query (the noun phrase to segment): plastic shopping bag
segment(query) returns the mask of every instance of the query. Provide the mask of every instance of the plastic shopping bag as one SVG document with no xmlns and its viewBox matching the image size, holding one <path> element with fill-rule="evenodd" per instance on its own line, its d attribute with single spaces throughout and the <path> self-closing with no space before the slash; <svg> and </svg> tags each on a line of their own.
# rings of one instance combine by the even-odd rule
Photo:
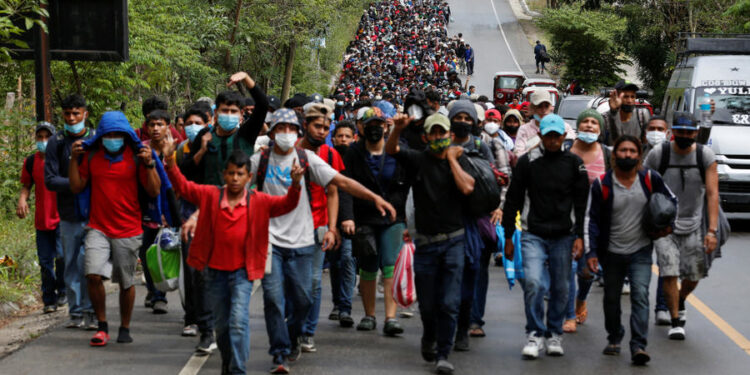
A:
<svg viewBox="0 0 750 375">
<path fill-rule="evenodd" d="M 393 296 L 397 304 L 403 308 L 409 308 L 416 300 L 416 289 L 415 285 L 413 261 L 414 257 L 415 246 L 412 241 L 406 241 L 403 245 L 396 262 L 394 272 Z"/>
<path fill-rule="evenodd" d="M 169 228 L 162 228 L 157 235 L 155 242 L 149 248 L 146 253 L 146 260 L 151 277 L 156 288 L 161 291 L 166 292 L 178 289 L 180 285 L 180 279 L 182 271 L 182 263 L 181 244 L 178 230 L 177 232 Z"/>
<path fill-rule="evenodd" d="M 522 280 L 524 276 L 521 246 L 521 237 L 522 231 L 520 223 L 520 215 L 517 215 L 516 220 L 516 228 L 511 238 L 514 248 L 514 255 L 513 260 L 508 260 L 505 256 L 504 250 L 505 244 L 504 228 L 498 224 L 496 227 L 496 232 L 498 235 L 498 246 L 503 258 L 503 265 L 510 290 L 515 284 L 516 280 Z"/>
</svg>

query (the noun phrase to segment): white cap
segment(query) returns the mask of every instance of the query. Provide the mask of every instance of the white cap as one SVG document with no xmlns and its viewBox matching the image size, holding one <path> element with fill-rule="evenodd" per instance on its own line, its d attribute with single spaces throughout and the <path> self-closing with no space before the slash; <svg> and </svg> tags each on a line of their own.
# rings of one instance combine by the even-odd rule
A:
<svg viewBox="0 0 750 375">
<path fill-rule="evenodd" d="M 534 106 L 538 106 L 545 102 L 549 103 L 550 105 L 552 104 L 550 92 L 545 89 L 541 89 L 543 90 L 538 90 L 533 92 L 530 97 L 530 101 Z"/>
<path fill-rule="evenodd" d="M 356 115 L 356 120 L 359 121 L 362 119 L 365 113 L 370 107 L 363 107 L 359 109 Z"/>
</svg>

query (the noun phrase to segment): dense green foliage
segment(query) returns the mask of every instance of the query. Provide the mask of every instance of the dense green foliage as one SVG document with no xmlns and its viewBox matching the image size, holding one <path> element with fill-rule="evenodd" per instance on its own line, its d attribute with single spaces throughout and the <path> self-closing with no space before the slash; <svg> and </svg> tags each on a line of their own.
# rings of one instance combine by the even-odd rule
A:
<svg viewBox="0 0 750 375">
<path fill-rule="evenodd" d="M 617 81 L 620 74 L 624 73 L 620 65 L 626 61 L 622 58 L 625 49 L 617 40 L 617 36 L 625 31 L 626 21 L 610 11 L 594 11 L 582 9 L 580 5 L 566 5 L 556 9 L 548 9 L 543 12 L 544 16 L 537 21 L 539 27 L 549 35 L 552 49 L 557 51 L 565 64 L 565 68 L 562 79 L 566 82 L 577 78 L 584 87 L 597 87 L 612 84 Z"/>
</svg>

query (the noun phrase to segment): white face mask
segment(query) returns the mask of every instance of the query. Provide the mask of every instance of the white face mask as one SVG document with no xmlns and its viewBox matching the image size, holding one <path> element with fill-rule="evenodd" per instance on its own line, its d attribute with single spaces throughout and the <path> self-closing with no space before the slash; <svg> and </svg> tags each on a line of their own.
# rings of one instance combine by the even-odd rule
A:
<svg viewBox="0 0 750 375">
<path fill-rule="evenodd" d="M 498 124 L 494 122 L 489 122 L 485 124 L 484 127 L 485 132 L 491 135 L 493 135 L 497 133 L 499 129 L 499 124 Z"/>
<path fill-rule="evenodd" d="M 294 146 L 298 138 L 296 133 L 279 133 L 275 135 L 275 143 L 281 150 L 285 152 Z"/>
<path fill-rule="evenodd" d="M 666 134 L 665 132 L 657 131 L 648 131 L 646 134 L 646 138 L 649 144 L 652 146 L 662 143 L 666 140 Z"/>
</svg>

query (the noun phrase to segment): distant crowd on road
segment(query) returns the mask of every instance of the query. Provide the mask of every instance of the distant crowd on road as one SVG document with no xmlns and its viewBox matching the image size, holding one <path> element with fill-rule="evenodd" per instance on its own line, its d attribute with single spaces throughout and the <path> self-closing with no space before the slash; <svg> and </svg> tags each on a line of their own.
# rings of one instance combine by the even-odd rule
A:
<svg viewBox="0 0 750 375">
<path fill-rule="evenodd" d="M 514 269 L 524 294 L 527 340 L 521 352 L 525 359 L 564 355 L 563 335 L 575 333 L 588 318 L 588 293 L 595 279 L 604 284 L 605 355 L 619 355 L 626 331 L 621 322 L 620 296 L 627 289 L 631 302 L 629 350 L 634 365 L 648 363 L 649 289 L 654 252 L 659 269 L 655 323 L 669 326 L 669 339 L 685 340 L 686 299 L 705 276 L 727 234 L 719 207 L 717 164 L 712 149 L 696 143 L 699 125 L 689 113 L 676 113 L 673 120 L 640 114 L 635 108 L 637 85 L 621 80 L 611 94 L 606 114 L 589 108 L 578 116 L 575 129 L 554 113 L 549 91 L 535 91 L 527 103 L 495 107 L 482 97 L 447 97 L 439 91 L 445 77 L 424 64 L 454 56 L 441 42 L 451 15 L 446 3 L 426 0 L 416 3 L 396 1 L 373 3 L 365 13 L 356 39 L 347 53 L 342 81 L 331 96 L 298 94 L 283 102 L 265 94 L 249 74 L 240 71 L 229 78 L 227 86 L 241 85 L 249 96 L 230 90 L 196 101 L 186 112 L 173 117 L 165 101 L 153 96 L 142 103 L 142 126 L 135 131 L 122 112 L 104 112 L 94 130 L 86 99 L 76 93 L 62 100 L 63 127 L 41 121 L 34 132 L 38 151 L 24 161 L 17 215 L 27 217 L 32 187 L 35 200 L 35 224 L 45 313 L 68 304 L 68 328 L 92 330 L 89 345 L 100 348 L 110 343 L 104 280 L 119 284 L 120 325 L 115 341 L 129 344 L 138 263 L 143 267 L 148 292 L 143 303 L 156 314 L 168 313 L 161 255 L 154 266 L 150 248 L 167 248 L 166 239 L 176 242 L 184 275 L 180 289 L 185 322 L 179 334 L 198 338 L 197 352 L 207 355 L 219 347 L 223 374 L 244 374 L 250 353 L 249 305 L 254 282 L 261 283 L 272 373 L 289 373 L 301 354 L 318 351 L 314 338 L 320 317 L 323 267 L 329 265 L 334 308 L 327 317 L 347 328 L 355 327 L 352 306 L 357 279 L 365 314 L 356 325 L 358 331 L 374 331 L 379 325 L 375 310 L 378 277 L 382 278 L 385 306 L 382 332 L 389 337 L 405 332 L 395 313 L 415 293 L 422 325 L 420 355 L 440 374 L 454 373 L 450 353 L 470 350 L 470 340 L 486 336 L 484 317 L 492 260 Z"/>
</svg>

